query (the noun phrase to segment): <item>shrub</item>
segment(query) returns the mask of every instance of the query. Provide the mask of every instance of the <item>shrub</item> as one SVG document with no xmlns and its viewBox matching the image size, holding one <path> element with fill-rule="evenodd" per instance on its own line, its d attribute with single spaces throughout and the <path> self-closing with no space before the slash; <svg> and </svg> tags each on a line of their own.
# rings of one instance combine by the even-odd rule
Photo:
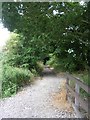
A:
<svg viewBox="0 0 90 120">
<path fill-rule="evenodd" d="M 26 69 L 13 67 L 6 65 L 4 65 L 3 68 L 3 74 L 2 89 L 2 97 L 4 97 L 11 96 L 11 95 L 16 93 L 21 86 L 23 86 L 23 85 L 28 83 L 31 82 L 32 78 L 33 78 L 33 74 L 28 70 Z"/>
<path fill-rule="evenodd" d="M 53 56 L 50 56 L 50 60 L 47 61 L 47 65 L 53 66 L 53 67 L 57 65 L 57 61 L 55 56 L 51 55 Z"/>
<path fill-rule="evenodd" d="M 37 75 L 37 71 L 35 69 L 31 69 L 32 75 L 33 73 L 36 78 Z"/>
<path fill-rule="evenodd" d="M 78 75 L 81 80 L 87 85 L 90 86 L 89 76 L 88 75 L 88 71 L 84 71 L 78 74 Z M 84 91 L 81 87 L 80 92 L 83 97 L 88 97 L 86 98 L 90 97 L 90 93 L 89 95 L 85 90 Z"/>
<path fill-rule="evenodd" d="M 44 66 L 42 62 L 37 62 L 35 66 L 35 69 L 40 76 L 43 70 Z"/>
<path fill-rule="evenodd" d="M 49 65 L 55 68 L 55 70 L 60 71 L 67 71 L 72 72 L 77 70 L 77 65 L 71 60 L 73 59 L 63 58 L 58 58 L 54 55 L 52 55 L 52 56 L 48 62 L 46 63 Z"/>
<path fill-rule="evenodd" d="M 73 74 L 73 76 L 80 78 L 81 81 L 82 79 L 82 82 L 89 86 L 90 86 L 90 81 L 89 80 L 88 71 L 87 70 L 83 71 L 80 71 L 71 73 Z M 87 98 L 90 97 L 90 93 L 89 95 L 84 89 L 80 88 L 80 94 L 83 98 Z M 73 89 L 74 87 L 72 86 L 75 86 L 75 81 L 70 81 L 70 85 L 71 85 Z"/>
</svg>

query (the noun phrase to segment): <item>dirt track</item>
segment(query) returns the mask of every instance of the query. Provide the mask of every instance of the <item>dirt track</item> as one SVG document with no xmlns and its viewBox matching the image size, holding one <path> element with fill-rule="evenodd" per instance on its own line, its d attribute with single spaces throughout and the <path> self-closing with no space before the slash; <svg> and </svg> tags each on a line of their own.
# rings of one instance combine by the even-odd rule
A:
<svg viewBox="0 0 90 120">
<path fill-rule="evenodd" d="M 58 104 L 54 105 L 54 103 L 58 101 L 57 100 L 55 101 L 55 95 L 60 93 L 61 89 L 61 85 L 62 83 L 65 79 L 62 77 L 57 77 L 50 69 L 46 68 L 45 68 L 42 79 L 38 79 L 31 85 L 26 87 L 20 92 L 16 95 L 12 97 L 8 98 L 4 100 L 0 101 L 0 119 L 3 118 L 76 118 L 77 116 L 76 117 L 74 110 L 70 111 L 66 109 L 62 109 L 59 104 L 59 106 L 58 108 L 57 106 Z M 58 99 L 61 97 L 56 97 Z M 53 96 L 54 93 L 54 98 Z"/>
</svg>

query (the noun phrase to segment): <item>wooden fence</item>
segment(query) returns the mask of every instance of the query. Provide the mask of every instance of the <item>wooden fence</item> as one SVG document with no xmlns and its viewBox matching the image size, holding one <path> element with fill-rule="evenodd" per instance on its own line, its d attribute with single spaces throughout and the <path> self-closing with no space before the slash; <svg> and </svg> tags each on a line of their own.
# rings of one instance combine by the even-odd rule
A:
<svg viewBox="0 0 90 120">
<path fill-rule="evenodd" d="M 70 96 L 74 97 L 74 104 L 73 104 L 76 110 L 77 108 L 78 112 L 80 107 L 84 109 L 88 114 L 89 116 L 90 112 L 89 114 L 90 110 L 90 101 L 88 100 L 90 100 L 89 98 L 86 102 L 80 95 L 80 88 L 81 88 L 87 92 L 89 95 L 90 93 L 90 86 L 89 86 L 84 83 L 78 78 L 75 77 L 68 73 L 66 74 L 67 78 L 66 84 L 67 94 L 67 99 L 70 100 L 70 99 L 69 95 Z M 74 89 L 70 87 L 70 79 L 72 82 L 72 79 L 75 83 L 75 88 Z M 79 115 L 80 117 L 80 114 Z"/>
</svg>

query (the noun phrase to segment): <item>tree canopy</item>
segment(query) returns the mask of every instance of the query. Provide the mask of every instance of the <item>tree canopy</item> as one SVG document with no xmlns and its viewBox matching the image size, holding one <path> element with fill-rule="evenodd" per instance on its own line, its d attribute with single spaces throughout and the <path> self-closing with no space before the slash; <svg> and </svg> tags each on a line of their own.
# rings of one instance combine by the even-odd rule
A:
<svg viewBox="0 0 90 120">
<path fill-rule="evenodd" d="M 85 5 L 80 5 L 80 3 L 76 2 L 48 2 L 42 3 L 44 2 L 38 3 L 26 3 L 22 2 L 14 3 L 7 2 L 2 4 L 2 20 L 4 24 L 4 26 L 8 28 L 11 32 L 15 32 L 15 33 L 19 34 L 16 36 L 20 38 L 15 40 L 12 37 L 12 39 L 7 45 L 7 49 L 10 51 L 8 55 L 10 55 L 7 60 L 9 64 L 17 66 L 27 65 L 29 69 L 31 69 L 36 66 L 37 61 L 42 61 L 45 57 L 49 56 L 50 53 L 58 58 L 58 60 L 63 62 L 66 61 L 63 65 L 63 67 L 69 70 L 72 65 L 74 70 L 84 70 L 87 65 L 90 66 L 90 42 L 88 36 L 90 32 L 89 30 L 90 26 L 90 16 L 90 2 L 86 3 L 83 4 Z"/>
</svg>

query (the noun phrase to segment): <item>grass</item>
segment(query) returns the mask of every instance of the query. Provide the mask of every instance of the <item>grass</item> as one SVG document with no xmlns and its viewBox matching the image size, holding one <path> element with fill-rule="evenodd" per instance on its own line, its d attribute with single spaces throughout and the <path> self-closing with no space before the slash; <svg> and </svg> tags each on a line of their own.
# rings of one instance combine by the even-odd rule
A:
<svg viewBox="0 0 90 120">
<path fill-rule="evenodd" d="M 23 86 L 32 82 L 33 77 L 34 77 L 32 73 L 28 70 L 23 68 L 19 68 L 6 65 L 4 65 L 3 68 L 3 75 L 2 90 L 2 97 L 8 97 L 17 93 L 18 90 Z"/>
<path fill-rule="evenodd" d="M 90 86 L 90 82 L 88 76 L 89 78 L 88 73 L 88 71 L 83 71 L 79 72 L 75 72 L 71 74 L 73 74 L 73 76 L 80 78 L 81 81 L 87 85 Z M 80 89 L 80 94 L 83 98 L 87 98 L 90 97 L 90 94 L 89 94 L 84 90 L 81 88 Z M 75 84 L 74 80 L 71 80 L 70 82 L 70 86 L 73 88 L 75 88 Z"/>
<path fill-rule="evenodd" d="M 2 95 L 2 60 L 0 60 L 0 99 Z"/>
<path fill-rule="evenodd" d="M 3 75 L 2 88 L 2 95 L 3 99 L 5 97 L 9 97 L 16 94 L 20 88 L 25 86 L 26 85 L 31 84 L 32 80 L 33 82 L 34 77 L 41 73 L 41 72 L 43 68 L 42 64 L 41 63 L 37 63 L 37 64 L 36 68 L 37 66 L 37 71 L 34 69 L 31 70 L 31 71 L 25 68 L 20 67 L 18 68 L 19 67 L 14 67 L 7 64 L 4 64 L 3 67 L 3 73 L 2 71 Z"/>
</svg>

